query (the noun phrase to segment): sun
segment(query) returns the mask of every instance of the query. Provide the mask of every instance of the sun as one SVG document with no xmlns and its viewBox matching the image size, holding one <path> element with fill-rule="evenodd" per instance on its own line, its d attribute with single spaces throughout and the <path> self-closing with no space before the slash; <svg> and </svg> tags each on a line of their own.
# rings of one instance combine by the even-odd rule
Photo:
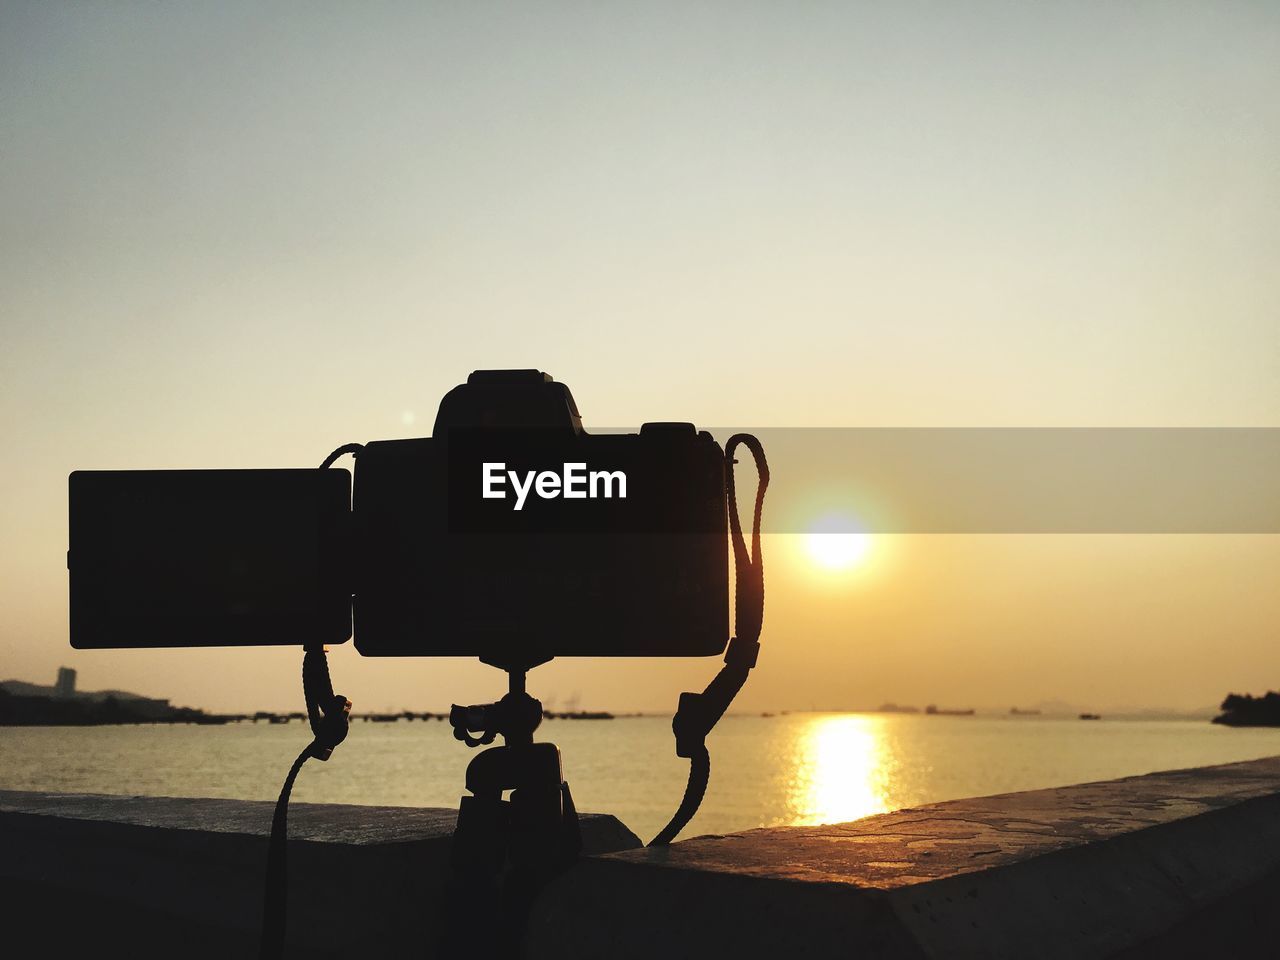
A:
<svg viewBox="0 0 1280 960">
<path fill-rule="evenodd" d="M 863 565 L 871 552 L 873 544 L 871 534 L 851 528 L 851 524 L 838 518 L 827 518 L 815 525 L 805 536 L 805 548 L 810 560 L 821 569 L 836 572 L 852 570 Z"/>
</svg>

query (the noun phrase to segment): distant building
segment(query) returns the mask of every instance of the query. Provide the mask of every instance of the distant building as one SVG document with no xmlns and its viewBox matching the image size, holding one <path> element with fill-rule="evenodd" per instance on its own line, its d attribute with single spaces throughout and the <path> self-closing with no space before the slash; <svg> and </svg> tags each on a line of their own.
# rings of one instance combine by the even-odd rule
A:
<svg viewBox="0 0 1280 960">
<path fill-rule="evenodd" d="M 58 670 L 54 693 L 55 697 L 61 699 L 71 699 L 75 697 L 76 672 L 73 668 L 61 667 Z"/>
<path fill-rule="evenodd" d="M 16 725 L 86 725 L 157 722 L 225 723 L 230 718 L 205 714 L 199 710 L 172 707 L 167 699 L 147 698 L 130 692 L 117 690 L 76 691 L 77 671 L 62 666 L 58 671 L 54 685 L 44 686 L 17 680 L 0 680 L 0 727 Z"/>
<path fill-rule="evenodd" d="M 126 703 L 132 712 L 149 717 L 158 718 L 166 716 L 172 709 L 168 699 L 147 698 L 131 692 L 116 690 L 90 691 L 76 691 L 77 672 L 74 668 L 59 667 L 55 685 L 47 686 L 16 680 L 0 680 L 0 690 L 14 696 L 52 698 L 50 699 L 101 703 L 108 699 Z"/>
</svg>

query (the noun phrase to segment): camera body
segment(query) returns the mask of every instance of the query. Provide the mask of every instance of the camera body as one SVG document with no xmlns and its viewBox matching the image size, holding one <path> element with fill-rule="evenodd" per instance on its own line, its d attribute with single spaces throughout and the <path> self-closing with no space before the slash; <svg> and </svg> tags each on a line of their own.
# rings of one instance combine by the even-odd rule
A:
<svg viewBox="0 0 1280 960">
<path fill-rule="evenodd" d="M 353 498 L 348 506 L 345 470 L 75 472 L 70 479 L 72 644 L 78 648 L 340 642 L 354 630 L 357 650 L 370 656 L 476 656 L 495 664 L 534 663 L 556 656 L 701 656 L 722 653 L 728 638 L 728 559 L 724 454 L 714 438 L 688 424 L 652 423 L 631 434 L 588 434 L 568 387 L 537 371 L 478 371 L 443 397 L 431 438 L 370 442 L 357 455 Z"/>
</svg>

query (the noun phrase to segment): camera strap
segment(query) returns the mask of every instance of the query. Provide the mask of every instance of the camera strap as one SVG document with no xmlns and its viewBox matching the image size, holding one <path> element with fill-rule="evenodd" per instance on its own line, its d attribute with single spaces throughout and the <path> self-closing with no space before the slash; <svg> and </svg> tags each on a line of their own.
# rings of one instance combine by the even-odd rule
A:
<svg viewBox="0 0 1280 960">
<path fill-rule="evenodd" d="M 729 643 L 724 665 L 702 693 L 682 692 L 672 726 L 676 741 L 676 755 L 690 760 L 690 774 L 682 801 L 670 821 L 648 845 L 668 845 L 691 820 L 701 804 L 709 781 L 710 761 L 705 739 L 728 708 L 756 664 L 763 616 L 764 590 L 760 532 L 763 502 L 769 479 L 769 471 L 763 448 L 758 439 L 750 434 L 736 434 L 726 443 L 725 451 L 729 520 L 736 572 L 735 605 L 735 635 Z M 752 525 L 751 550 L 748 554 L 738 513 L 734 475 L 734 452 L 740 443 L 752 452 L 758 476 Z"/>
<path fill-rule="evenodd" d="M 287 814 L 292 788 L 303 765 L 309 757 L 326 762 L 348 733 L 351 703 L 346 697 L 334 694 L 325 647 L 321 644 L 305 645 L 302 672 L 303 694 L 313 738 L 294 761 L 285 779 L 274 810 L 269 840 L 259 960 L 274 960 L 283 956 L 287 922 Z M 338 458 L 347 453 L 357 454 L 363 447 L 358 444 L 348 444 L 332 452 L 320 466 L 327 470 Z"/>
</svg>

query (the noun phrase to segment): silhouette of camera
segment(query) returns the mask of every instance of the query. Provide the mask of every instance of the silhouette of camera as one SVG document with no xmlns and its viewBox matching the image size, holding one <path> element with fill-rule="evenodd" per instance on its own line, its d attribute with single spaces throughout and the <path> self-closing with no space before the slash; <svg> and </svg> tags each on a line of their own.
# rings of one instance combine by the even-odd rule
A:
<svg viewBox="0 0 1280 960">
<path fill-rule="evenodd" d="M 369 656 L 475 656 L 492 663 L 537 663 L 555 656 L 696 656 L 722 653 L 729 638 L 725 455 L 711 435 L 685 423 L 647 423 L 636 433 L 587 433 L 568 387 L 535 370 L 478 371 L 442 398 L 431 438 L 376 441 L 357 448 L 354 482 L 346 469 L 77 471 L 69 477 L 70 525 L 71 643 L 80 648 L 343 643 L 354 634 L 357 650 Z"/>
</svg>

